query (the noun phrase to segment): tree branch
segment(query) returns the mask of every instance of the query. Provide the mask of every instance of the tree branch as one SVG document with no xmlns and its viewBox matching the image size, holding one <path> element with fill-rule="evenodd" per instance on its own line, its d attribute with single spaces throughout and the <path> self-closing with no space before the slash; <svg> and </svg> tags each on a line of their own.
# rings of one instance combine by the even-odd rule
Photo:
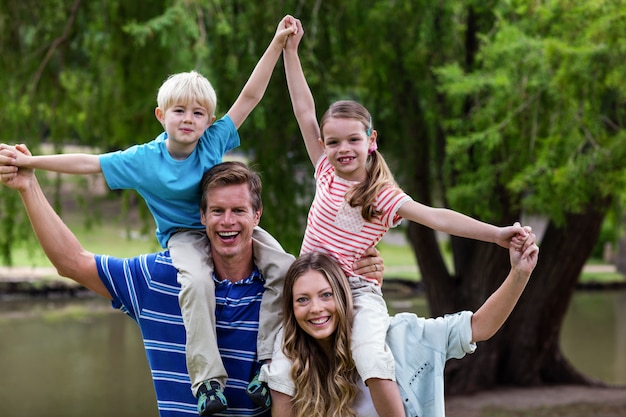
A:
<svg viewBox="0 0 626 417">
<path fill-rule="evenodd" d="M 31 85 L 31 98 L 34 93 L 45 68 L 59 46 L 66 41 L 69 36 L 70 29 L 74 22 L 80 5 L 81 0 L 75 0 L 70 12 L 69 18 L 64 28 L 62 35 L 53 41 L 44 58 L 34 75 Z"/>
</svg>

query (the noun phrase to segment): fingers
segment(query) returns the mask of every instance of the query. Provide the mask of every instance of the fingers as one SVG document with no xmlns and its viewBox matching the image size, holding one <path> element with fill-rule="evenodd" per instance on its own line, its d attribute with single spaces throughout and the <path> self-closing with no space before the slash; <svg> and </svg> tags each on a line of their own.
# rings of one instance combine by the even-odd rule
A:
<svg viewBox="0 0 626 417">
<path fill-rule="evenodd" d="M 0 172 L 16 172 L 18 168 L 14 166 L 15 160 L 15 156 L 12 151 L 5 150 L 1 150 L 3 151 L 0 151 L 0 167 L 4 168 L 8 168 Z M 12 169 L 7 169 L 10 168 Z"/>
<path fill-rule="evenodd" d="M 380 252 L 378 250 L 375 246 L 371 246 L 365 251 L 364 256 L 371 257 L 378 257 L 380 256 Z"/>
<path fill-rule="evenodd" d="M 28 156 L 32 156 L 32 154 L 25 144 L 16 144 L 15 147 L 17 150 Z"/>
<path fill-rule="evenodd" d="M 536 263 L 539 251 L 539 248 L 535 241 L 536 237 L 534 233 L 530 233 L 528 238 L 525 243 L 522 252 L 522 257 L 521 255 L 522 260 L 526 260 L 531 262 Z"/>
</svg>

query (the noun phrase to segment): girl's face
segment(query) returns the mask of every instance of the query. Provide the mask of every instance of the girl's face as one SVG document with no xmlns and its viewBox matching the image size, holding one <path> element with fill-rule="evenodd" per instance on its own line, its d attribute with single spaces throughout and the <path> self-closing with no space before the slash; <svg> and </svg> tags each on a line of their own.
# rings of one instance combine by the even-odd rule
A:
<svg viewBox="0 0 626 417">
<path fill-rule="evenodd" d="M 363 181 L 366 176 L 366 163 L 368 155 L 368 151 L 376 139 L 376 133 L 374 130 L 369 138 L 362 122 L 356 119 L 340 118 L 330 118 L 325 122 L 323 127 L 324 139 L 322 145 L 331 165 L 335 168 L 337 175 L 347 180 L 354 181 Z"/>
<path fill-rule="evenodd" d="M 338 319 L 336 309 L 336 303 L 334 295 L 330 285 L 325 276 L 321 273 L 315 270 L 308 270 L 296 280 L 293 286 L 293 302 L 294 314 L 296 321 L 302 330 L 314 338 L 321 342 L 329 342 L 338 325 Z"/>
</svg>

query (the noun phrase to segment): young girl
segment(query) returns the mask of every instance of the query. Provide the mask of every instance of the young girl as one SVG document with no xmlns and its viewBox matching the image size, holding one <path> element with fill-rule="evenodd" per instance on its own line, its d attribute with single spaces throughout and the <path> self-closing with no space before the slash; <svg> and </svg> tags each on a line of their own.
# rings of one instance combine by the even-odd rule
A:
<svg viewBox="0 0 626 417">
<path fill-rule="evenodd" d="M 366 248 L 379 242 L 390 227 L 396 227 L 405 218 L 448 234 L 495 243 L 507 248 L 511 244 L 518 248 L 526 233 L 521 226 L 499 227 L 484 223 L 448 209 L 429 207 L 414 201 L 399 188 L 377 147 L 377 133 L 373 128 L 372 117 L 362 105 L 353 101 L 340 101 L 333 103 L 323 116 L 318 127 L 313 98 L 303 73 L 297 53 L 297 47 L 303 35 L 301 24 L 296 19 L 297 31 L 288 41 L 283 53 L 288 86 L 293 107 L 311 162 L 315 165 L 316 194 L 309 213 L 301 254 L 317 251 L 329 254 L 337 261 L 350 281 L 355 307 L 355 313 L 352 337 L 352 354 L 359 374 L 369 388 L 378 414 L 388 416 L 405 416 L 394 374 L 394 359 L 385 343 L 385 336 L 389 323 L 389 317 L 379 284 L 354 273 L 352 266 Z"/>
</svg>

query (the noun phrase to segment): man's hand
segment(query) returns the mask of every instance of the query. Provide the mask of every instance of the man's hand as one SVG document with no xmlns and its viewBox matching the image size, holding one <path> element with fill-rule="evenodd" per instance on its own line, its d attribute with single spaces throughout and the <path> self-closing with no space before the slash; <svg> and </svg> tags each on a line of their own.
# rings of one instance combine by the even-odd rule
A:
<svg viewBox="0 0 626 417">
<path fill-rule="evenodd" d="M 372 278 L 377 280 L 382 287 L 384 268 L 383 260 L 380 256 L 380 252 L 372 245 L 364 254 L 362 258 L 355 262 L 353 269 L 356 274 L 364 276 L 368 278 Z"/>
<path fill-rule="evenodd" d="M 4 144 L 0 144 L 0 181 L 10 188 L 17 190 L 22 190 L 26 188 L 34 176 L 34 170 L 31 169 L 21 168 L 12 165 L 17 156 L 20 151 L 23 155 L 31 156 L 30 152 L 25 145 L 16 145 L 15 147 Z"/>
</svg>

